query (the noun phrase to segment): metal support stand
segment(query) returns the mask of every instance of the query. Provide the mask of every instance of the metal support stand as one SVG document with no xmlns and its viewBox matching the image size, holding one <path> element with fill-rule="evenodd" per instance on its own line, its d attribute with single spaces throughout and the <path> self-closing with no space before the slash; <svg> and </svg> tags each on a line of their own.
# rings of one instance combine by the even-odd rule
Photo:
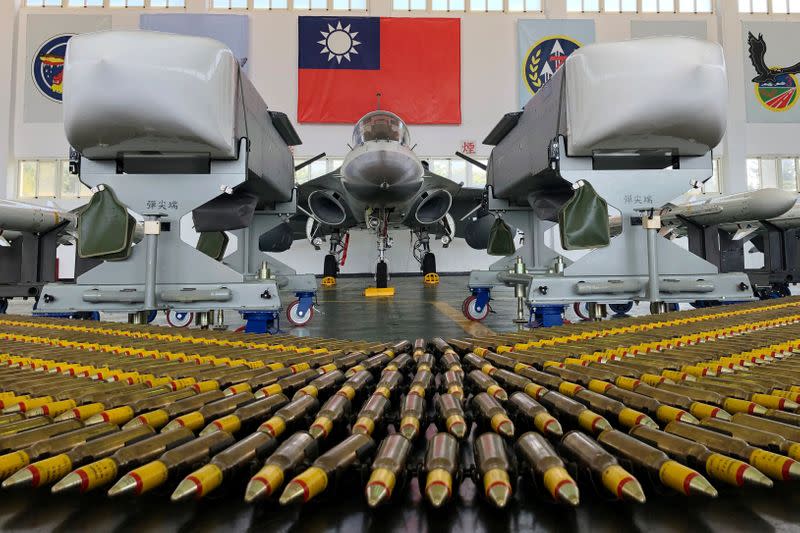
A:
<svg viewBox="0 0 800 533">
<path fill-rule="evenodd" d="M 608 246 L 591 250 L 574 262 L 545 245 L 545 232 L 556 224 L 552 221 L 539 218 L 532 207 L 540 198 L 546 203 L 550 189 L 533 190 L 526 198 L 496 198 L 490 184 L 488 192 L 488 210 L 500 215 L 524 234 L 524 245 L 513 254 L 494 263 L 488 271 L 474 271 L 470 273 L 469 287 L 471 291 L 490 291 L 494 286 L 503 285 L 516 288 L 523 282 L 527 285 L 526 303 L 530 306 L 567 305 L 577 302 L 593 302 L 598 305 L 621 304 L 645 300 L 656 303 L 654 311 L 659 312 L 667 307 L 662 303 L 674 304 L 698 300 L 745 301 L 753 299 L 747 277 L 742 273 L 721 273 L 716 266 L 658 235 L 657 229 L 645 230 L 640 213 L 658 208 L 686 191 L 698 177 L 711 174 L 711 154 L 694 157 L 676 157 L 669 168 L 651 168 L 645 163 L 638 169 L 635 161 L 618 169 L 605 169 L 591 157 L 570 157 L 563 138 L 558 136 L 557 159 L 551 161 L 551 168 L 529 178 L 534 183 L 557 180 L 574 184 L 582 180 L 589 182 L 598 194 L 620 213 L 621 233 L 613 238 Z M 513 272 L 516 260 L 521 257 L 527 266 L 526 275 Z"/>
<path fill-rule="evenodd" d="M 145 215 L 145 242 L 134 245 L 128 258 L 121 261 L 106 261 L 80 275 L 74 283 L 50 283 L 44 287 L 37 311 L 42 313 L 98 311 L 136 313 L 155 310 L 171 310 L 194 313 L 201 327 L 225 326 L 219 314 L 225 309 L 239 311 L 278 311 L 281 306 L 279 290 L 313 292 L 317 289 L 314 275 L 300 275 L 279 261 L 268 257 L 270 274 L 263 279 L 258 275 L 266 256 L 258 250 L 258 238 L 264 232 L 279 225 L 296 212 L 296 197 L 287 202 L 267 205 L 257 212 L 250 227 L 232 232 L 238 239 L 238 250 L 220 262 L 195 249 L 181 239 L 181 219 L 203 204 L 245 183 L 248 178 L 247 139 L 241 139 L 239 149 L 240 158 L 232 161 L 212 160 L 207 174 L 118 173 L 116 161 L 81 160 L 81 182 L 91 187 L 106 185 L 113 189 L 118 199 L 132 211 Z"/>
</svg>

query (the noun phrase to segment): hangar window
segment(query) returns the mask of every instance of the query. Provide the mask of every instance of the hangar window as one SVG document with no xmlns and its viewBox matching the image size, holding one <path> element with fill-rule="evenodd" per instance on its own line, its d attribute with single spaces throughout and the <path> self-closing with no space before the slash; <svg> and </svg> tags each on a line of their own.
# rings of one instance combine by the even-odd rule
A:
<svg viewBox="0 0 800 533">
<path fill-rule="evenodd" d="M 765 14 L 769 12 L 768 5 L 768 0 L 738 0 L 739 13 L 746 13 Z"/>
<path fill-rule="evenodd" d="M 426 0 L 393 0 L 393 9 L 397 11 L 423 11 L 427 10 L 427 4 Z"/>
<path fill-rule="evenodd" d="M 300 10 L 327 10 L 327 0 L 293 0 L 293 8 Z"/>
<path fill-rule="evenodd" d="M 682 13 L 712 13 L 712 0 L 679 0 L 679 11 Z"/>
<path fill-rule="evenodd" d="M 800 177 L 800 159 L 796 158 L 780 158 L 778 161 L 778 165 L 777 169 L 778 173 L 778 183 L 779 187 L 785 190 L 796 191 L 798 190 L 798 177 Z"/>
<path fill-rule="evenodd" d="M 264 9 L 268 10 L 277 9 L 288 9 L 288 0 L 253 0 L 253 9 Z"/>
<path fill-rule="evenodd" d="M 748 190 L 754 190 L 766 187 L 777 187 L 786 190 L 795 191 L 800 190 L 798 186 L 798 181 L 800 178 L 800 158 L 796 157 L 769 157 L 767 158 L 748 158 L 746 162 Z"/>
<path fill-rule="evenodd" d="M 67 6 L 70 7 L 104 7 L 104 0 L 69 0 Z"/>
<path fill-rule="evenodd" d="M 502 12 L 504 8 L 503 4 L 503 0 L 470 0 L 470 11 L 477 12 Z"/>
<path fill-rule="evenodd" d="M 366 0 L 332 0 L 332 9 L 335 10 L 358 11 L 359 10 L 364 11 L 367 9 Z"/>
<path fill-rule="evenodd" d="M 481 169 L 458 158 L 429 158 L 424 160 L 428 161 L 431 172 L 449 179 L 458 183 L 463 183 L 468 187 L 483 187 L 486 182 L 486 172 Z M 475 159 L 484 164 L 488 163 L 488 158 L 480 158 L 476 157 Z"/>
<path fill-rule="evenodd" d="M 212 9 L 248 9 L 248 0 L 213 0 L 212 5 Z"/>
<path fill-rule="evenodd" d="M 508 0 L 508 6 L 507 11 L 512 12 L 542 12 L 542 0 Z"/>
<path fill-rule="evenodd" d="M 675 13 L 675 0 L 642 0 L 642 12 L 649 13 Z"/>
<path fill-rule="evenodd" d="M 20 161 L 17 197 L 29 199 L 34 198 L 85 198 L 91 196 L 91 191 L 79 181 L 77 176 L 69 173 L 69 160 L 27 160 Z"/>
<path fill-rule="evenodd" d="M 465 11 L 465 0 L 431 0 L 431 11 L 446 11 L 450 12 L 455 11 L 461 12 Z"/>
<path fill-rule="evenodd" d="M 149 0 L 149 4 L 148 7 L 161 8 L 181 8 L 185 7 L 185 0 Z"/>
<path fill-rule="evenodd" d="M 772 0 L 769 2 L 766 0 L 738 0 L 739 13 L 768 14 L 766 13 L 781 14 L 800 14 L 800 0 Z"/>
<path fill-rule="evenodd" d="M 781 14 L 800 14 L 800 0 L 772 0 L 772 13 Z"/>
<path fill-rule="evenodd" d="M 762 188 L 762 182 L 763 178 L 762 173 L 762 159 L 758 158 L 748 158 L 746 161 L 746 166 L 747 186 L 748 190 L 757 190 Z"/>
<path fill-rule="evenodd" d="M 125 7 L 123 8 L 132 7 L 145 7 L 145 0 L 109 0 L 109 7 Z"/>
<path fill-rule="evenodd" d="M 322 158 L 310 164 L 295 172 L 295 180 L 297 184 L 301 184 L 324 175 L 337 169 L 343 164 L 343 158 L 331 158 Z M 295 158 L 294 162 L 295 166 L 306 161 L 306 158 Z"/>
<path fill-rule="evenodd" d="M 26 0 L 25 6 L 29 7 L 62 7 L 62 0 Z"/>
<path fill-rule="evenodd" d="M 637 12 L 637 0 L 604 0 L 603 10 L 606 12 L 622 13 L 626 13 L 630 12 L 634 13 Z"/>
<path fill-rule="evenodd" d="M 600 12 L 600 0 L 567 0 L 567 12 Z"/>
</svg>

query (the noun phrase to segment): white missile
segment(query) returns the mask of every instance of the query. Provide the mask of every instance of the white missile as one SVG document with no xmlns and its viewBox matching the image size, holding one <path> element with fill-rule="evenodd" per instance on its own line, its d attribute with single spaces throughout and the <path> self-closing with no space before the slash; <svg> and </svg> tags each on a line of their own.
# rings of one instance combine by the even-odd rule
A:
<svg viewBox="0 0 800 533">
<path fill-rule="evenodd" d="M 782 215 L 791 209 L 795 204 L 797 193 L 774 188 L 765 188 L 760 190 L 713 197 L 699 201 L 680 205 L 671 205 L 664 208 L 661 213 L 662 224 L 669 227 L 680 226 L 684 224 L 682 218 L 701 225 L 717 225 L 773 219 Z"/>
<path fill-rule="evenodd" d="M 51 230 L 67 221 L 67 229 L 74 229 L 77 217 L 74 213 L 53 207 L 31 204 L 9 200 L 0 200 L 0 228 L 4 236 L 12 240 L 14 231 L 24 231 L 36 233 L 41 233 Z"/>
</svg>

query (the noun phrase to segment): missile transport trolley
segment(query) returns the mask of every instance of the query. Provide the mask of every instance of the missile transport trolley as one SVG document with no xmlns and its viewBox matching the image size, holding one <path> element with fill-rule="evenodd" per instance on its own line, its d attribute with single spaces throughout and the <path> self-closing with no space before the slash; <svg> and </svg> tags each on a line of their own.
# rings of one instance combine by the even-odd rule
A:
<svg viewBox="0 0 800 533">
<path fill-rule="evenodd" d="M 289 306 L 289 320 L 300 325 L 311 319 L 316 282 L 313 275 L 297 275 L 293 269 L 259 252 L 259 236 L 287 221 L 296 210 L 293 160 L 288 146 L 301 143 L 284 114 L 271 112 L 243 73 L 229 48 L 211 39 L 144 32 L 102 32 L 77 36 L 70 41 L 65 64 L 65 129 L 68 140 L 80 153 L 79 179 L 97 192 L 109 187 L 121 205 L 144 218 L 144 239 L 122 259 L 108 260 L 77 277 L 75 283 L 51 283 L 44 287 L 36 310 L 41 313 L 73 313 L 77 311 L 126 312 L 133 321 L 142 321 L 151 310 L 174 311 L 179 318 L 193 312 L 202 325 L 221 325 L 224 310 L 239 311 L 248 321 L 247 331 L 263 331 L 276 321 L 281 305 L 280 291 L 294 291 L 299 300 Z M 237 236 L 237 250 L 231 255 L 204 253 L 181 239 L 181 218 L 191 213 L 195 230 L 227 240 L 227 233 Z M 102 235 L 103 227 L 82 227 L 78 219 L 79 239 Z M 150 89 L 141 93 L 142 76 Z"/>
<path fill-rule="evenodd" d="M 658 38 L 587 46 L 576 51 L 521 112 L 506 115 L 483 142 L 494 146 L 489 160 L 485 203 L 489 210 L 523 232 L 524 245 L 485 271 L 471 271 L 469 282 L 470 296 L 464 302 L 463 313 L 472 320 L 485 319 L 491 288 L 502 284 L 514 288 L 518 303 L 517 321 L 525 324 L 524 307 L 545 317 L 556 309 L 558 323 L 564 305 L 587 301 L 593 319 L 604 310 L 595 304 L 624 304 L 631 301 L 649 301 L 653 312 L 664 312 L 671 303 L 711 300 L 723 302 L 753 300 L 748 278 L 744 273 L 720 273 L 717 267 L 659 235 L 658 208 L 691 188 L 693 182 L 706 180 L 712 175 L 712 149 L 722 138 L 725 127 L 724 95 L 728 85 L 721 48 L 716 44 L 684 38 Z M 559 209 L 583 181 L 590 183 L 600 197 L 621 213 L 622 230 L 607 246 L 595 248 L 574 262 L 545 245 L 545 232 L 556 225 Z M 680 88 L 687 84 L 702 88 L 690 94 Z M 616 110 L 610 118 L 607 109 Z"/>
</svg>

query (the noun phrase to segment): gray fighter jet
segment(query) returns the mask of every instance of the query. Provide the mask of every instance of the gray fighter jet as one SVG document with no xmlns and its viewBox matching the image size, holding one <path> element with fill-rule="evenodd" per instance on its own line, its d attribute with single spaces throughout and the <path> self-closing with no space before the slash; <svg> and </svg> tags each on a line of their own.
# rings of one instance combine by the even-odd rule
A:
<svg viewBox="0 0 800 533">
<path fill-rule="evenodd" d="M 335 278 L 346 235 L 350 229 L 360 227 L 375 232 L 378 254 L 375 278 L 377 288 L 387 287 L 389 275 L 385 253 L 392 245 L 389 229 L 408 227 L 414 234 L 413 252 L 424 275 L 436 273 L 435 257 L 430 248 L 431 238 L 440 239 L 446 248 L 454 237 L 463 237 L 471 224 L 476 224 L 483 214 L 478 210 L 469 212 L 480 204 L 483 189 L 470 189 L 430 171 L 427 164 L 414 153 L 408 128 L 400 117 L 390 111 L 378 110 L 364 115 L 355 126 L 349 151 L 340 168 L 299 186 L 298 199 L 299 214 L 292 219 L 294 238 L 305 237 L 319 250 L 328 239 L 329 249 L 324 262 L 324 276 Z M 269 247 L 269 242 L 263 242 L 261 248 Z"/>
</svg>

